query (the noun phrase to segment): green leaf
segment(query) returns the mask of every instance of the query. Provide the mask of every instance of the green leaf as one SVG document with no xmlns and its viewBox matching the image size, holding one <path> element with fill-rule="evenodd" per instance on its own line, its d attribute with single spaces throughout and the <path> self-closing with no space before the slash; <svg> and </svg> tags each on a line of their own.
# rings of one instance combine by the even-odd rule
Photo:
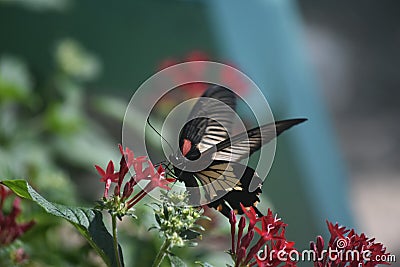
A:
<svg viewBox="0 0 400 267">
<path fill-rule="evenodd" d="M 97 77 L 101 70 L 101 64 L 98 58 L 89 52 L 84 48 L 76 41 L 72 39 L 64 39 L 59 42 L 56 48 L 55 56 L 58 64 L 61 70 L 66 74 L 72 77 L 82 81 L 90 81 Z"/>
<path fill-rule="evenodd" d="M 171 267 L 187 267 L 187 265 L 178 257 L 172 254 L 168 254 L 169 259 L 171 264 Z"/>
<path fill-rule="evenodd" d="M 163 208 L 164 218 L 166 218 L 168 221 L 169 215 L 169 214 L 167 206 L 165 205 Z"/>
<path fill-rule="evenodd" d="M 194 247 L 198 246 L 198 243 L 197 242 L 189 241 L 187 243 L 188 248 L 189 247 Z"/>
<path fill-rule="evenodd" d="M 156 212 L 155 214 L 155 218 L 158 224 L 161 225 L 161 221 L 160 217 Z"/>
<path fill-rule="evenodd" d="M 197 224 L 193 226 L 189 229 L 191 229 L 197 231 L 198 230 L 199 231 L 203 231 L 204 233 L 205 229 L 205 228 L 200 225 Z"/>
<path fill-rule="evenodd" d="M 214 266 L 206 262 L 196 261 L 195 264 L 198 264 L 203 267 L 214 267 Z"/>
<path fill-rule="evenodd" d="M 156 226 L 153 226 L 149 228 L 148 231 L 155 230 L 160 230 L 160 227 Z"/>
<path fill-rule="evenodd" d="M 88 208 L 72 207 L 49 202 L 38 193 L 24 180 L 6 180 L 1 182 L 3 184 L 12 190 L 16 194 L 21 197 L 34 201 L 48 213 L 64 219 L 68 221 L 86 238 L 89 243 L 103 259 L 106 264 L 111 267 L 117 266 L 117 260 L 114 253 L 113 244 L 113 239 L 103 223 L 102 215 L 100 211 Z M 123 261 L 121 248 L 119 245 L 119 250 L 121 261 Z"/>
<path fill-rule="evenodd" d="M 201 215 L 199 219 L 203 219 L 208 221 L 212 221 L 212 219 L 210 217 L 203 215 L 202 216 Z"/>
<path fill-rule="evenodd" d="M 180 233 L 180 237 L 185 238 L 187 240 L 195 239 L 196 238 L 201 235 L 199 232 L 189 229 L 186 230 Z"/>
<path fill-rule="evenodd" d="M 31 76 L 25 63 L 19 59 L 12 56 L 7 55 L 3 55 L 0 59 L 0 100 L 8 99 L 9 100 L 15 100 L 20 101 L 28 98 L 33 86 Z"/>
</svg>

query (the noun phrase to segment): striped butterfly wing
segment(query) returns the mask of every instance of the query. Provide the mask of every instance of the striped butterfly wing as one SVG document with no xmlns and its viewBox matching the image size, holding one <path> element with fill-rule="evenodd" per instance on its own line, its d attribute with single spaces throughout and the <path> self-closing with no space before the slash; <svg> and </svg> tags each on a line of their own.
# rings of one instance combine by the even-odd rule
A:
<svg viewBox="0 0 400 267">
<path fill-rule="evenodd" d="M 220 161 L 215 161 L 206 169 L 194 174 L 197 179 L 202 185 L 205 193 L 205 197 L 209 202 L 208 206 L 216 209 L 224 215 L 228 217 L 231 210 L 233 210 L 239 214 L 243 213 L 240 206 L 240 203 L 246 207 L 254 207 L 257 212 L 256 206 L 259 201 L 259 194 L 261 194 L 261 190 L 262 180 L 260 179 L 252 168 L 236 162 Z M 249 188 L 255 188 L 255 191 L 250 191 Z"/>
<path fill-rule="evenodd" d="M 217 144 L 227 139 L 232 128 L 232 124 L 231 120 L 235 113 L 234 111 L 236 107 L 236 96 L 232 91 L 220 86 L 213 86 L 208 89 L 196 103 L 188 117 L 188 123 L 186 123 L 181 132 L 179 138 L 179 145 L 182 152 L 184 141 L 185 139 L 190 141 L 192 146 L 197 148 L 201 153 L 213 147 Z M 221 123 L 225 126 L 224 128 Z"/>
<path fill-rule="evenodd" d="M 275 137 L 293 126 L 305 121 L 305 119 L 291 119 L 265 125 L 250 130 L 232 137 L 221 142 L 216 145 L 217 152 L 213 154 L 214 161 L 209 167 L 202 171 L 195 173 L 196 177 L 203 186 L 207 200 L 211 201 L 209 206 L 217 209 L 226 216 L 229 216 L 229 212 L 233 209 L 239 214 L 243 213 L 240 207 L 240 202 L 246 207 L 253 207 L 260 216 L 262 214 L 257 210 L 256 205 L 259 201 L 258 195 L 261 193 L 261 180 L 252 168 L 237 162 L 247 157 L 269 142 Z M 208 150 L 203 153 L 204 155 L 213 150 Z"/>
<path fill-rule="evenodd" d="M 286 130 L 296 125 L 305 121 L 307 119 L 290 119 L 268 124 L 248 130 L 248 131 L 234 136 L 216 144 L 216 152 L 212 151 L 213 150 L 205 151 L 204 154 L 215 152 L 212 156 L 214 160 L 218 160 L 233 161 L 237 162 L 243 159 L 248 157 L 263 146 L 268 143 L 274 138 L 279 135 Z"/>
<path fill-rule="evenodd" d="M 188 119 L 179 136 L 179 146 L 185 157 L 189 159 L 197 159 L 197 157 L 207 157 L 212 156 L 213 162 L 205 169 L 196 173 L 183 172 L 184 177 L 180 177 L 190 189 L 192 203 L 199 203 L 200 194 L 198 186 L 201 184 L 204 190 L 204 196 L 210 202 L 208 205 L 215 208 L 228 217 L 231 208 L 241 214 L 240 202 L 246 207 L 252 206 L 258 211 L 255 206 L 259 200 L 258 196 L 261 192 L 261 180 L 253 169 L 237 162 L 249 156 L 282 132 L 299 123 L 303 123 L 304 119 L 287 120 L 261 126 L 229 138 L 229 134 L 232 128 L 231 118 L 235 116 L 236 96 L 232 91 L 220 86 L 211 86 L 196 103 L 191 112 Z M 256 189 L 250 193 L 250 188 Z"/>
</svg>

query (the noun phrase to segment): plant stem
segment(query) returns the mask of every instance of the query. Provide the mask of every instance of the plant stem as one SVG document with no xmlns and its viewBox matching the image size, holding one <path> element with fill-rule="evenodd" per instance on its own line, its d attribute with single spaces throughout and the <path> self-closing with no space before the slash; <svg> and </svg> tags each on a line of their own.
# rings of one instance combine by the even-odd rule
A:
<svg viewBox="0 0 400 267">
<path fill-rule="evenodd" d="M 138 193 L 131 199 L 127 202 L 128 206 L 128 210 L 136 204 L 147 195 L 147 192 L 143 190 Z"/>
<path fill-rule="evenodd" d="M 153 263 L 152 267 L 159 267 L 164 258 L 164 257 L 168 250 L 171 244 L 171 241 L 167 239 L 166 239 L 161 247 L 159 252 L 158 253 L 156 258 Z"/>
<path fill-rule="evenodd" d="M 113 242 L 115 257 L 117 262 L 117 266 L 120 267 L 122 267 L 121 262 L 118 246 L 117 228 L 117 224 L 116 215 L 112 215 L 112 226 L 113 238 Z"/>
</svg>

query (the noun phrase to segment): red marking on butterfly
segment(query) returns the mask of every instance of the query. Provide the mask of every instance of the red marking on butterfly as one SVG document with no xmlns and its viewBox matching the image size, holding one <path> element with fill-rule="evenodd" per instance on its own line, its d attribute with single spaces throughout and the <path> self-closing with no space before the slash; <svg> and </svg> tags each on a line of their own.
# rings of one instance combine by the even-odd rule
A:
<svg viewBox="0 0 400 267">
<path fill-rule="evenodd" d="M 191 144 L 192 144 L 190 140 L 186 139 L 184 139 L 182 148 L 182 152 L 183 156 L 186 156 L 189 151 L 191 150 Z"/>
</svg>

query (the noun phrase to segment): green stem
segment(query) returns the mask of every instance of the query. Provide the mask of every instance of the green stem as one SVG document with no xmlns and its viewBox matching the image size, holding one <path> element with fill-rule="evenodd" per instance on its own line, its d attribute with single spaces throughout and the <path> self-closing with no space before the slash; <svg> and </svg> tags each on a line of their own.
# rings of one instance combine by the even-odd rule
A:
<svg viewBox="0 0 400 267">
<path fill-rule="evenodd" d="M 113 239 L 113 243 L 115 256 L 117 263 L 117 265 L 118 267 L 122 267 L 121 262 L 118 246 L 117 228 L 117 224 L 116 215 L 112 215 L 112 225 Z"/>
<path fill-rule="evenodd" d="M 152 267 L 159 267 L 165 256 L 171 244 L 171 241 L 167 239 L 166 239 L 161 247 L 159 252 L 158 253 L 156 258 L 153 263 Z"/>
</svg>

